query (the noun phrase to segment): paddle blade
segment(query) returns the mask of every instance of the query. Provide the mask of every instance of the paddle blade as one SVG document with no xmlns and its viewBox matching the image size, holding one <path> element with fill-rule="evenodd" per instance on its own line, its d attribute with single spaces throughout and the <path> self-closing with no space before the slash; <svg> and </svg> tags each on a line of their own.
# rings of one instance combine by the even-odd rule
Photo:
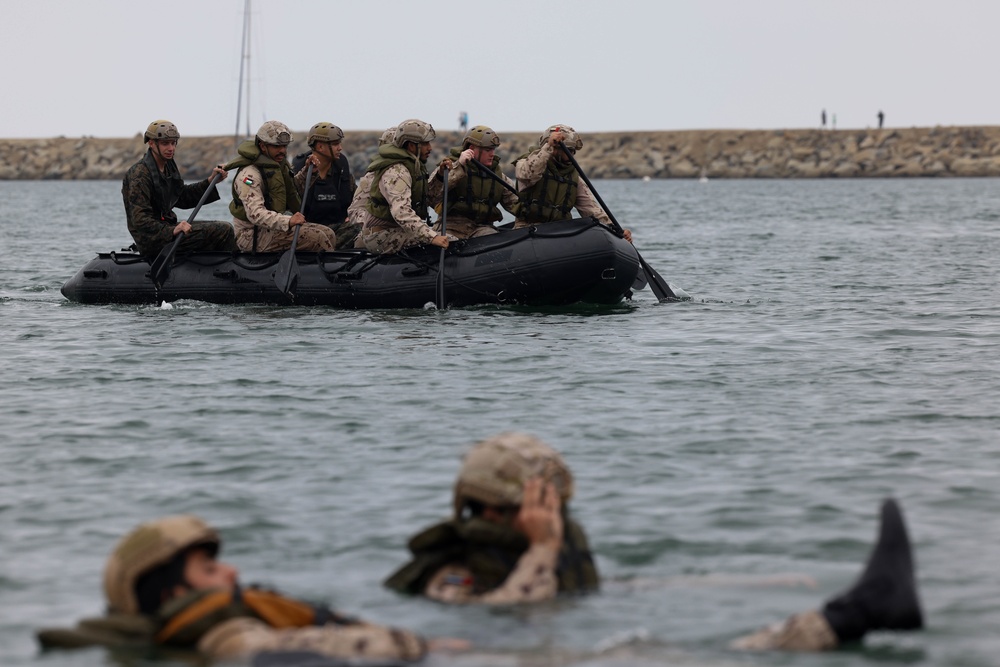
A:
<svg viewBox="0 0 1000 667">
<path fill-rule="evenodd" d="M 181 241 L 185 237 L 185 232 L 180 232 L 175 240 L 169 245 L 162 248 L 160 252 L 151 264 L 150 272 L 150 276 L 157 289 L 160 289 L 169 275 L 172 262 Z"/>
<path fill-rule="evenodd" d="M 290 297 L 294 297 L 294 293 L 299 277 L 299 269 L 294 249 L 290 249 L 283 254 L 277 265 L 273 276 L 276 287 L 285 295 Z"/>
<path fill-rule="evenodd" d="M 650 287 L 657 299 L 661 302 L 676 301 L 680 300 L 667 283 L 652 267 L 648 265 L 642 257 L 637 253 L 641 267 L 646 276 Z"/>
</svg>

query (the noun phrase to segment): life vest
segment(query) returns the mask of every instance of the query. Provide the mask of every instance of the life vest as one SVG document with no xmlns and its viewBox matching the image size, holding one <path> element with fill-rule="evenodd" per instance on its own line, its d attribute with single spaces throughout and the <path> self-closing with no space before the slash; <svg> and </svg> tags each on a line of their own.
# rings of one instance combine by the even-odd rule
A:
<svg viewBox="0 0 1000 667">
<path fill-rule="evenodd" d="M 350 166 L 346 157 L 342 154 L 331 166 L 326 178 L 319 180 L 314 169 L 314 179 L 306 196 L 304 215 L 309 222 L 321 224 L 336 229 L 342 225 L 347 216 L 347 210 L 351 203 L 355 187 L 354 180 L 350 172 Z M 309 151 L 295 156 L 293 163 L 293 172 L 297 173 L 304 165 L 305 160 L 313 151 Z"/>
<path fill-rule="evenodd" d="M 387 587 L 403 593 L 421 594 L 436 571 L 449 564 L 461 564 L 472 572 L 474 593 L 481 594 L 499 587 L 513 571 L 520 556 L 528 549 L 529 543 L 523 534 L 511 528 L 478 518 L 454 519 L 437 524 L 413 536 L 408 545 L 414 558 L 394 573 L 384 582 Z M 564 515 L 564 538 L 556 569 L 560 592 L 578 593 L 596 589 L 599 584 L 599 577 L 583 530 L 577 523 Z"/>
<path fill-rule="evenodd" d="M 571 218 L 577 197 L 579 183 L 576 171 L 572 164 L 559 164 L 551 159 L 547 164 L 542 176 L 536 183 L 519 193 L 520 201 L 520 218 L 533 223 L 542 223 Z M 513 160 L 515 163 L 538 151 L 537 148 Z"/>
<path fill-rule="evenodd" d="M 175 646 L 195 646 L 204 634 L 222 622 L 235 618 L 249 617 L 258 619 L 276 629 L 324 625 L 330 623 L 347 625 L 355 622 L 328 609 L 283 596 L 275 592 L 253 588 L 242 589 L 237 587 L 231 591 L 219 589 L 196 591 L 166 603 L 157 614 L 158 628 L 154 636 L 154 643 Z"/>
<path fill-rule="evenodd" d="M 180 197 L 180 193 L 184 186 L 184 180 L 180 175 L 175 160 L 171 159 L 166 161 L 163 172 L 160 172 L 150 148 L 141 162 L 149 170 L 153 190 L 151 202 L 155 215 L 159 216 L 161 220 L 176 221 L 176 215 L 172 210 Z"/>
<path fill-rule="evenodd" d="M 379 182 L 386 169 L 395 164 L 403 164 L 410 174 L 412 180 L 411 193 L 411 206 L 418 216 L 427 219 L 427 182 L 428 174 L 424 165 L 413 155 L 403 149 L 388 144 L 378 147 L 378 154 L 369 165 L 367 172 L 374 173 L 370 194 L 370 198 L 366 206 L 367 210 L 374 216 L 383 220 L 392 220 L 390 205 L 379 189 Z"/>
<path fill-rule="evenodd" d="M 448 213 L 468 218 L 479 224 L 489 224 L 502 220 L 503 216 L 498 206 L 502 199 L 503 187 L 494 179 L 481 174 L 479 168 L 471 164 L 466 166 L 466 176 L 455 189 L 449 189 Z M 494 156 L 490 169 L 502 179 L 503 175 L 499 167 L 500 159 Z M 457 162 L 463 148 L 458 147 L 450 149 L 450 157 Z"/>
<path fill-rule="evenodd" d="M 298 211 L 301 207 L 301 200 L 295 189 L 293 180 L 287 163 L 279 164 L 261 152 L 254 140 L 247 140 L 240 144 L 238 151 L 239 156 L 224 166 L 226 170 L 241 169 L 252 164 L 260 170 L 262 179 L 261 187 L 266 209 L 280 213 L 289 210 Z M 236 184 L 239 178 L 238 171 L 233 182 L 232 193 L 233 199 L 229 207 L 231 213 L 238 219 L 249 222 L 244 206 L 237 193 Z"/>
</svg>

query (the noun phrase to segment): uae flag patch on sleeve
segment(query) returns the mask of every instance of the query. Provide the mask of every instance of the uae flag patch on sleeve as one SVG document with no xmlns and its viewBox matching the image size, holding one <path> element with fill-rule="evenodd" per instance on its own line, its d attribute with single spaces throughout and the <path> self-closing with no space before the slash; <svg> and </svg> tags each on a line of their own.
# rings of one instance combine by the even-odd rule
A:
<svg viewBox="0 0 1000 667">
<path fill-rule="evenodd" d="M 252 177 L 248 175 L 241 179 L 243 183 L 248 186 L 252 186 L 254 185 L 254 181 Z"/>
</svg>

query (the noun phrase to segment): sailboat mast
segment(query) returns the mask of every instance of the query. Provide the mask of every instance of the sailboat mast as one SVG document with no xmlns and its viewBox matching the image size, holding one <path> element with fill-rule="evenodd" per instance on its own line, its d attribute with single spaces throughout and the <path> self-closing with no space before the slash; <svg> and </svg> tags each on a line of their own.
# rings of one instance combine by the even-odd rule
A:
<svg viewBox="0 0 1000 667">
<path fill-rule="evenodd" d="M 241 142 L 239 130 L 242 110 L 244 75 L 245 68 L 246 68 L 247 90 L 247 132 L 245 136 L 249 136 L 249 101 L 250 97 L 249 88 L 249 54 L 250 0 L 245 0 L 241 49 L 239 79 L 237 101 L 237 110 L 235 127 L 234 132 L 234 141 L 236 149 Z"/>
</svg>

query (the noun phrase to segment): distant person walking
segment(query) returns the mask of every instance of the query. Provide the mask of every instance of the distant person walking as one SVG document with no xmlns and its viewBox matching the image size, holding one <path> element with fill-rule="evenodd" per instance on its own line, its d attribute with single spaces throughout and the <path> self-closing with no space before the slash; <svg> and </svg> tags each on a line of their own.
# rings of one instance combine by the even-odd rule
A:
<svg viewBox="0 0 1000 667">
<path fill-rule="evenodd" d="M 835 113 L 833 114 L 832 115 L 832 124 L 831 128 L 832 130 L 836 130 L 837 121 L 837 117 Z"/>
<path fill-rule="evenodd" d="M 884 120 L 884 115 L 883 111 L 879 110 L 877 115 L 878 121 L 878 128 L 881 129 L 883 128 Z"/>
<path fill-rule="evenodd" d="M 460 111 L 458 120 L 459 120 L 460 131 L 466 132 L 468 128 L 468 114 L 464 111 Z"/>
<path fill-rule="evenodd" d="M 826 111 L 824 108 L 821 112 L 821 127 L 822 129 L 826 129 L 827 123 L 827 116 Z"/>
</svg>

